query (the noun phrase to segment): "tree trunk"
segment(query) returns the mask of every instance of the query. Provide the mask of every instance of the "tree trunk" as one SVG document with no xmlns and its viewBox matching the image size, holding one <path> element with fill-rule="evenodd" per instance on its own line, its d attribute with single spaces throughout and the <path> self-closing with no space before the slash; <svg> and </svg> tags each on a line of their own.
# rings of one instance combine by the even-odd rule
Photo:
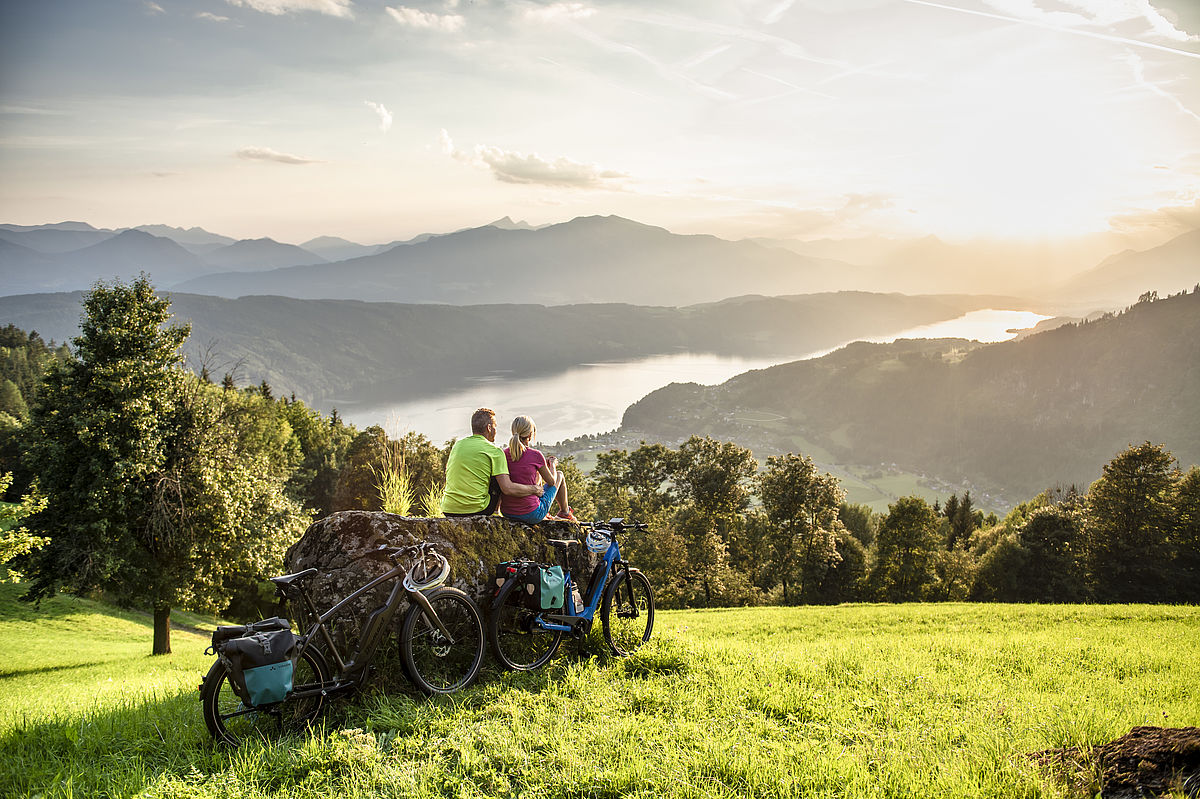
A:
<svg viewBox="0 0 1200 799">
<path fill-rule="evenodd" d="M 154 626 L 152 655 L 171 654 L 170 636 L 170 606 L 166 604 L 155 604 L 154 609 Z"/>
</svg>

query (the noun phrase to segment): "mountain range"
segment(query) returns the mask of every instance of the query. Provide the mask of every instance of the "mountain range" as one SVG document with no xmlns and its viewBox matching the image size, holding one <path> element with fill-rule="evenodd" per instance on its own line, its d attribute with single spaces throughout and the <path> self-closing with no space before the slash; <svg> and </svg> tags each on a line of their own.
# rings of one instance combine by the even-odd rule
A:
<svg viewBox="0 0 1200 799">
<path fill-rule="evenodd" d="M 559 224 L 536 227 L 504 217 L 485 226 L 367 246 L 325 235 L 298 246 L 263 238 L 239 241 L 200 229 L 149 225 L 114 232 L 75 222 L 41 226 L 0 225 L 0 294 L 86 289 L 97 279 L 130 278 L 145 270 L 159 287 L 229 297 L 271 294 L 301 298 L 463 304 L 502 302 L 557 304 L 603 302 L 681 306 L 748 293 L 771 295 L 839 290 L 898 291 L 911 294 L 980 291 L 992 284 L 1026 285 L 1023 295 L 1078 314 L 1099 306 L 1124 307 L 1145 291 L 1172 293 L 1200 282 L 1198 231 L 1192 230 L 1156 248 L 1111 254 L 1112 237 L 1091 237 L 1082 249 L 1032 245 L 952 245 L 933 237 L 905 240 L 879 238 L 809 241 L 755 239 L 732 241 L 704 235 L 685 236 L 618 217 L 581 217 Z M 1104 254 L 1065 273 L 1066 266 L 1082 252 Z"/>
</svg>

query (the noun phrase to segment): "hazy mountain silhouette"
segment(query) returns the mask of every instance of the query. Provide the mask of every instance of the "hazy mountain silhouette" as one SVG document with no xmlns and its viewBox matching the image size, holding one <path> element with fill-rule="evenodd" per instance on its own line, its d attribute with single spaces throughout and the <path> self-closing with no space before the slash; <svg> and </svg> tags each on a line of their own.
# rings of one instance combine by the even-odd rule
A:
<svg viewBox="0 0 1200 799">
<path fill-rule="evenodd" d="M 178 290 L 232 297 L 260 294 L 273 294 L 303 298 L 328 298 L 463 304 L 485 302 L 531 302 L 551 304 L 578 302 L 617 302 L 676 305 L 717 300 L 738 293 L 780 294 L 818 291 L 843 285 L 852 266 L 831 261 L 809 258 L 747 242 L 732 242 L 706 235 L 683 236 L 618 217 L 585 217 L 535 230 L 481 227 L 392 248 L 380 254 L 327 265 L 294 267 L 255 274 L 235 273 L 209 275 L 179 284 Z"/>
<path fill-rule="evenodd" d="M 652 441 L 675 441 L 697 432 L 752 446 L 759 456 L 816 445 L 837 463 L 876 468 L 882 463 L 1003 494 L 1012 503 L 1058 483 L 1086 486 L 1100 474 L 1101 467 L 1126 446 L 1147 440 L 1166 444 L 1185 466 L 1200 462 L 1200 425 L 1195 397 L 1200 396 L 1200 293 L 1137 304 L 1123 314 L 1065 326 L 1016 341 L 985 345 L 959 340 L 913 340 L 884 344 L 856 343 L 823 357 L 746 373 L 713 388 L 677 383 L 648 395 L 625 412 L 623 432 Z"/>
<path fill-rule="evenodd" d="M 379 251 L 379 245 L 362 245 L 343 238 L 331 236 L 320 236 L 304 242 L 299 245 L 302 249 L 315 254 L 327 261 L 341 261 L 373 254 Z"/>
<path fill-rule="evenodd" d="M 201 255 L 206 252 L 235 243 L 235 239 L 231 237 L 213 233 L 199 227 L 181 228 L 158 224 L 136 226 L 134 229 L 157 236 L 170 239 L 194 254 Z"/>
<path fill-rule="evenodd" d="M 53 254 L 66 252 L 93 245 L 112 237 L 114 232 L 107 230 L 98 230 L 88 226 L 88 229 L 78 229 L 73 226 L 83 223 L 64 223 L 73 227 L 67 228 L 51 226 L 21 230 L 0 229 L 0 239 L 43 253 Z"/>
<path fill-rule="evenodd" d="M 90 246 L 59 254 L 39 253 L 26 248 L 16 249 L 13 245 L 0 249 L 0 273 L 6 278 L 1 289 L 6 294 L 18 294 L 56 290 L 74 290 L 89 287 L 98 280 L 117 278 L 128 280 L 144 270 L 159 285 L 169 285 L 185 278 L 211 271 L 199 258 L 169 239 L 158 237 L 136 230 L 127 230 Z"/>
<path fill-rule="evenodd" d="M 307 264 L 328 263 L 326 259 L 312 252 L 297 246 L 277 242 L 269 238 L 236 241 L 238 242 L 204 253 L 202 257 L 204 261 L 217 269 L 247 272 L 262 271 L 284 267 Z"/>
<path fill-rule="evenodd" d="M 1057 295 L 1062 298 L 1085 303 L 1101 303 L 1126 304 L 1146 291 L 1156 291 L 1162 296 L 1189 289 L 1200 283 L 1200 228 L 1181 235 L 1160 246 L 1145 251 L 1127 251 L 1111 256 L 1092 269 L 1073 278 L 1058 290 Z"/>
</svg>

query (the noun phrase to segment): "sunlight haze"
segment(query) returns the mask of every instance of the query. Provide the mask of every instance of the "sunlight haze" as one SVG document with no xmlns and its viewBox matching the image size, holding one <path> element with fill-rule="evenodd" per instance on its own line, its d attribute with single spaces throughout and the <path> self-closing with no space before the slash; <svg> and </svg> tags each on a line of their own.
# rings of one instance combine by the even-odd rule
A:
<svg viewBox="0 0 1200 799">
<path fill-rule="evenodd" d="M 1125 246 L 1154 246 L 1196 223 L 1200 181 L 1200 9 L 1195 2 L 1119 0 L 925 2 L 921 0 L 771 0 L 767 2 L 440 2 L 405 5 L 353 0 L 113 0 L 109 2 L 4 3 L 0 18 L 0 219 L 21 225 L 73 219 L 111 228 L 156 223 L 297 243 L 325 234 L 373 244 L 483 224 L 505 215 L 540 226 L 581 215 L 616 214 L 677 232 L 809 240 L 871 236 L 1043 240 L 1112 232 L 1128 236 Z"/>
</svg>

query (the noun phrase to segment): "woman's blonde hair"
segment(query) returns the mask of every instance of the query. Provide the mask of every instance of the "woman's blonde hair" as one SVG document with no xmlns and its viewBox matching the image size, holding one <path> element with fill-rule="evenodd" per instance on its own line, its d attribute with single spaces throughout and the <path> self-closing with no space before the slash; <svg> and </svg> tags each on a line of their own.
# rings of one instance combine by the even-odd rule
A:
<svg viewBox="0 0 1200 799">
<path fill-rule="evenodd" d="M 522 457 L 527 446 L 535 440 L 536 432 L 536 426 L 531 418 L 527 416 L 516 416 L 512 422 L 511 429 L 513 434 L 509 444 L 509 461 L 516 462 Z"/>
</svg>

